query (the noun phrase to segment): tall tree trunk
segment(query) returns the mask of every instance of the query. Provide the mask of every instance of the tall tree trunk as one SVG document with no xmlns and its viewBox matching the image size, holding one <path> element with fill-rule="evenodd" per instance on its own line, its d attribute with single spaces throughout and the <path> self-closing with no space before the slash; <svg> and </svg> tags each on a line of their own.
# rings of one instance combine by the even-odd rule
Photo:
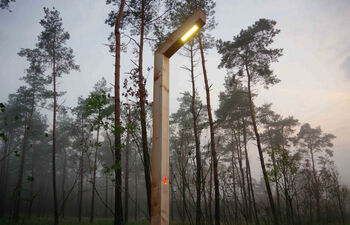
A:
<svg viewBox="0 0 350 225">
<path fill-rule="evenodd" d="M 138 173 L 137 168 L 137 154 L 135 150 L 134 157 L 134 169 L 135 185 L 135 191 L 134 189 L 135 195 L 135 206 L 134 219 L 136 220 L 138 217 L 138 176 L 137 171 Z"/>
<path fill-rule="evenodd" d="M 53 110 L 53 128 L 52 147 L 52 170 L 53 176 L 52 174 L 53 183 L 53 187 L 54 207 L 54 225 L 58 225 L 59 221 L 58 214 L 58 206 L 57 197 L 56 178 L 56 120 L 57 102 L 56 83 L 56 60 L 55 51 L 54 49 L 53 56 L 53 88 L 54 94 L 53 92 L 54 97 Z"/>
<path fill-rule="evenodd" d="M 272 137 L 271 132 L 269 127 L 268 129 L 268 133 L 270 145 L 271 151 L 271 156 L 274 173 L 273 173 L 275 181 L 275 186 L 277 206 L 277 219 L 279 219 L 280 221 L 279 215 L 281 215 L 280 210 L 280 199 L 279 188 L 277 176 L 277 169 L 275 156 L 275 152 L 274 147 L 278 147 L 273 145 Z"/>
<path fill-rule="evenodd" d="M 125 156 L 125 184 L 124 203 L 124 210 L 125 208 L 124 215 L 125 213 L 124 218 L 125 223 L 128 223 L 128 211 L 129 189 L 129 163 L 130 145 L 130 129 L 127 129 L 126 143 Z M 128 112 L 128 125 L 131 124 L 131 116 L 130 107 L 129 105 Z"/>
<path fill-rule="evenodd" d="M 269 181 L 268 176 L 265 165 L 264 158 L 261 145 L 260 136 L 258 132 L 255 116 L 254 107 L 252 99 L 251 86 L 251 79 L 249 71 L 247 66 L 246 64 L 246 69 L 248 80 L 248 89 L 249 99 L 250 113 L 252 121 L 254 133 L 255 133 L 258 150 L 260 161 L 261 166 L 263 173 L 266 188 L 269 200 L 270 206 L 272 211 L 274 224 L 276 225 L 280 224 L 277 218 L 277 214 L 275 208 L 274 202 Z"/>
<path fill-rule="evenodd" d="M 198 118 L 195 106 L 196 106 L 196 92 L 194 74 L 194 62 L 193 49 L 194 43 L 195 42 L 191 41 L 190 46 L 190 53 L 191 69 L 190 67 L 192 86 L 192 94 L 191 111 L 193 119 L 193 128 L 195 141 L 196 155 L 196 190 L 197 194 L 196 203 L 196 223 L 197 225 L 201 224 L 202 213 L 201 210 L 201 170 L 202 168 L 201 163 L 200 142 L 198 132 L 198 122 L 197 120 Z"/>
<path fill-rule="evenodd" d="M 244 145 L 246 161 L 247 178 L 248 188 L 250 190 L 248 190 L 252 197 L 252 201 L 254 213 L 254 216 L 256 225 L 258 225 L 260 224 L 257 211 L 255 197 L 253 186 L 252 182 L 250 165 L 248 153 L 247 144 L 247 137 L 246 126 L 244 117 L 242 117 L 243 123 L 243 129 Z"/>
<path fill-rule="evenodd" d="M 312 147 L 310 150 L 311 159 L 312 163 L 313 181 L 314 194 L 316 202 L 316 207 L 317 219 L 315 220 L 320 221 L 321 221 L 321 217 L 320 202 L 319 184 L 320 182 L 318 181 L 317 172 L 315 167 L 314 154 Z"/>
<path fill-rule="evenodd" d="M 142 142 L 142 146 L 144 162 L 143 161 L 145 176 L 146 189 L 147 197 L 147 204 L 148 208 L 149 218 L 150 220 L 151 206 L 151 187 L 150 164 L 150 158 L 148 149 L 147 134 L 146 120 L 145 99 L 146 94 L 145 91 L 143 73 L 143 54 L 144 38 L 145 16 L 145 0 L 142 0 L 141 17 L 140 37 L 139 48 L 139 54 L 138 71 L 139 77 L 138 81 L 139 89 L 139 96 L 140 116 L 141 122 Z"/>
<path fill-rule="evenodd" d="M 62 205 L 63 203 L 62 208 L 62 218 L 66 217 L 65 216 L 65 206 L 64 202 L 65 198 L 65 187 L 66 175 L 66 171 L 67 155 L 66 150 L 62 150 L 64 151 L 64 161 L 63 166 L 62 170 L 63 168 L 62 181 Z"/>
<path fill-rule="evenodd" d="M 181 191 L 182 197 L 182 214 L 181 221 L 182 225 L 186 224 L 185 223 L 186 213 L 186 186 L 185 188 L 186 182 L 186 177 L 185 161 L 184 144 L 183 137 L 183 133 L 181 130 L 180 135 L 180 167 L 182 168 L 179 168 L 180 172 L 182 188 L 182 193 Z"/>
<path fill-rule="evenodd" d="M 205 224 L 210 224 L 209 221 L 210 221 L 209 210 L 208 201 L 206 191 L 208 187 L 206 186 L 206 182 L 207 181 L 203 180 L 202 185 L 203 194 L 205 214 Z M 210 169 L 209 167 L 209 171 L 210 173 Z"/>
<path fill-rule="evenodd" d="M 242 212 L 243 210 L 243 214 L 246 221 L 247 220 L 249 215 L 248 214 L 248 208 L 247 195 L 245 187 L 244 171 L 243 166 L 242 152 L 241 139 L 241 135 L 238 129 L 238 132 L 236 136 L 237 148 L 237 153 L 239 168 L 239 170 L 241 178 L 241 194 L 243 199 L 244 206 Z M 245 222 L 248 223 L 248 221 Z M 233 130 L 232 132 L 234 132 Z"/>
<path fill-rule="evenodd" d="M 210 155 L 210 170 L 209 187 L 209 205 L 208 203 L 209 207 L 209 225 L 213 225 L 212 207 L 212 182 L 213 178 L 212 180 L 213 174 L 213 164 L 212 155 Z M 208 144 L 208 153 L 209 151 L 209 142 Z"/>
<path fill-rule="evenodd" d="M 31 110 L 28 118 L 26 118 L 24 129 L 24 133 L 23 140 L 21 156 L 20 166 L 18 174 L 18 177 L 15 189 L 15 193 L 14 198 L 15 198 L 13 220 L 16 224 L 18 222 L 21 200 L 22 185 L 24 169 L 25 159 L 27 148 L 27 143 L 29 134 L 29 130 L 31 129 L 34 110 L 35 104 L 35 91 L 32 93 Z"/>
<path fill-rule="evenodd" d="M 175 201 L 174 194 L 173 185 L 169 183 L 170 189 L 170 222 L 173 222 L 174 220 L 174 199 Z M 172 167 L 170 165 L 170 172 L 171 171 L 172 171 Z M 171 180 L 173 180 L 173 177 L 171 177 Z M 172 174 L 174 173 L 171 172 L 169 173 Z"/>
<path fill-rule="evenodd" d="M 0 218 L 4 217 L 6 206 L 7 188 L 8 176 L 9 160 L 10 158 L 8 154 L 9 154 L 9 150 L 11 145 L 12 135 L 12 131 L 10 130 L 7 134 L 8 139 L 5 143 L 3 155 L 2 159 L 0 171 Z"/>
<path fill-rule="evenodd" d="M 95 198 L 96 180 L 97 161 L 98 152 L 99 142 L 99 138 L 100 126 L 98 125 L 97 129 L 96 146 L 94 158 L 93 174 L 92 185 L 92 196 L 91 201 L 90 218 L 90 223 L 93 223 L 94 217 L 94 212 Z M 98 117 L 100 117 L 100 110 L 98 113 Z"/>
<path fill-rule="evenodd" d="M 200 33 L 198 33 L 198 39 L 200 47 L 200 51 L 201 55 L 202 63 L 203 74 L 206 92 L 207 107 L 209 122 L 210 129 L 211 147 L 211 151 L 213 159 L 214 178 L 215 200 L 215 223 L 216 225 L 220 225 L 220 192 L 219 188 L 218 167 L 218 162 L 216 153 L 215 142 L 215 137 L 214 124 L 211 110 L 210 95 L 210 91 L 207 76 L 204 51 L 202 44 L 202 39 Z"/>
<path fill-rule="evenodd" d="M 120 28 L 121 20 L 123 15 L 123 11 L 125 3 L 125 0 L 121 0 L 117 20 L 115 26 L 115 38 L 116 42 L 115 51 L 115 82 L 114 86 L 115 102 L 115 120 L 114 124 L 115 144 L 114 149 L 115 147 L 115 159 L 114 163 L 115 173 L 115 202 L 114 225 L 121 225 L 123 220 L 122 205 L 122 188 L 121 165 L 121 134 L 119 129 L 121 125 L 120 120 L 120 50 L 121 46 L 120 39 Z"/>
<path fill-rule="evenodd" d="M 81 153 L 79 167 L 79 171 L 80 179 L 78 193 L 78 222 L 81 223 L 82 213 L 82 209 L 83 203 L 82 205 L 83 197 L 83 179 L 84 161 L 83 157 L 84 155 L 85 142 L 84 137 L 84 125 L 83 118 L 81 118 L 81 125 L 82 131 L 81 129 L 82 134 L 81 145 Z"/>
<path fill-rule="evenodd" d="M 34 202 L 33 189 L 34 191 L 34 180 L 32 180 L 30 184 L 30 189 L 29 193 L 30 191 L 29 197 L 28 211 L 27 215 L 29 220 L 31 218 L 33 202 Z M 35 169 L 34 160 L 34 146 L 33 149 L 31 164 L 31 174 L 32 178 L 36 177 L 34 175 L 34 167 Z"/>
<path fill-rule="evenodd" d="M 108 215 L 108 206 L 107 208 L 108 200 L 108 187 L 109 189 L 108 184 L 108 175 L 106 172 L 105 177 L 105 187 L 106 185 L 105 200 L 106 204 L 105 208 L 105 212 L 104 213 L 106 218 Z"/>
<path fill-rule="evenodd" d="M 232 154 L 231 158 L 232 162 L 232 178 L 233 188 L 234 204 L 234 222 L 239 224 L 238 217 L 238 207 L 239 201 L 237 196 L 236 185 L 236 179 L 235 166 L 235 162 L 233 150 L 232 149 Z"/>
</svg>

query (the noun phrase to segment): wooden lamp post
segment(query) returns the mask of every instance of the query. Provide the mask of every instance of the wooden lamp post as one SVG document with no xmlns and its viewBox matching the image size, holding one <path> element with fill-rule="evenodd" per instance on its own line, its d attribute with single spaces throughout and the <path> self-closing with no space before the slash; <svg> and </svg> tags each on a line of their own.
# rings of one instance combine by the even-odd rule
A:
<svg viewBox="0 0 350 225">
<path fill-rule="evenodd" d="M 169 188 L 167 187 L 169 178 L 169 58 L 195 34 L 206 22 L 206 18 L 205 14 L 202 10 L 197 9 L 176 31 L 172 33 L 166 41 L 155 51 L 154 66 L 154 90 L 153 113 L 153 125 L 152 148 L 152 173 L 151 196 L 151 225 L 169 225 Z"/>
</svg>

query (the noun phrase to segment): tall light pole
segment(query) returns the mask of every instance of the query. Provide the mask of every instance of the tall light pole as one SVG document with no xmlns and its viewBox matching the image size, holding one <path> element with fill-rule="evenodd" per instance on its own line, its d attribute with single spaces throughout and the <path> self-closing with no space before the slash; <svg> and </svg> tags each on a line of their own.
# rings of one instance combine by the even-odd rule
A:
<svg viewBox="0 0 350 225">
<path fill-rule="evenodd" d="M 169 223 L 169 168 L 169 58 L 195 34 L 206 22 L 206 15 L 202 10 L 197 9 L 177 30 L 173 32 L 165 42 L 161 44 L 159 48 L 155 51 L 154 66 L 154 84 L 153 119 L 152 153 L 152 174 L 151 197 L 151 225 L 168 225 Z"/>
</svg>

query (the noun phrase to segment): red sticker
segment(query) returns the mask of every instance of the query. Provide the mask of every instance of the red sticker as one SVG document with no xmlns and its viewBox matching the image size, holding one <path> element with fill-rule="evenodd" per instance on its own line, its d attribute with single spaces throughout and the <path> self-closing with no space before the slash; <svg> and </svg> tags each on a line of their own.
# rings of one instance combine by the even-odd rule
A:
<svg viewBox="0 0 350 225">
<path fill-rule="evenodd" d="M 163 181 L 164 185 L 164 193 L 165 191 L 165 185 L 167 184 L 166 180 L 167 182 L 167 177 L 165 177 Z"/>
</svg>

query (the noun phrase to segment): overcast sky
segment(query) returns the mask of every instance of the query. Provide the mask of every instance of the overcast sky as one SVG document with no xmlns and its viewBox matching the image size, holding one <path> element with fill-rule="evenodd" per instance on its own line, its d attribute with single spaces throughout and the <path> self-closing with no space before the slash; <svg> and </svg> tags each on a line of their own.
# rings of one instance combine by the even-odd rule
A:
<svg viewBox="0 0 350 225">
<path fill-rule="evenodd" d="M 272 109 L 284 116 L 292 115 L 302 123 L 309 122 L 313 127 L 320 126 L 324 132 L 332 133 L 337 136 L 334 143 L 335 161 L 345 182 L 350 186 L 350 29 L 350 0 L 342 0 L 217 0 L 216 19 L 218 26 L 211 32 L 216 39 L 229 40 L 241 30 L 246 28 L 260 18 L 275 19 L 281 32 L 276 38 L 274 46 L 284 49 L 284 53 L 279 62 L 273 65 L 273 69 L 282 82 L 266 90 L 256 87 L 258 94 L 255 104 L 273 103 Z M 66 106 L 75 106 L 78 96 L 87 96 L 96 82 L 103 76 L 109 83 L 113 83 L 113 59 L 104 45 L 111 30 L 104 22 L 109 9 L 104 0 L 18 0 L 10 5 L 12 12 L 0 9 L 0 102 L 6 102 L 9 93 L 14 93 L 23 82 L 19 80 L 28 63 L 17 55 L 21 48 L 33 48 L 41 29 L 39 22 L 44 16 L 43 7 L 56 7 L 60 12 L 63 19 L 63 26 L 71 35 L 68 45 L 73 48 L 76 62 L 81 68 L 80 72 L 73 72 L 59 80 L 59 90 L 68 92 L 60 101 L 65 101 Z M 173 113 L 179 107 L 176 99 L 185 91 L 190 91 L 189 74 L 179 68 L 189 61 L 178 53 L 170 61 L 170 109 Z M 223 84 L 226 71 L 217 69 L 221 56 L 213 48 L 207 56 L 208 77 L 212 87 L 211 95 L 214 109 L 218 109 L 218 93 L 223 90 Z M 121 70 L 123 74 L 131 69 L 130 53 L 122 54 Z M 199 66 L 196 74 L 201 75 L 196 78 L 198 90 L 203 101 L 205 101 L 204 85 Z M 145 67 L 153 66 L 153 54 L 148 46 L 145 53 Z M 153 87 L 151 70 L 147 86 L 151 100 Z M 257 151 L 253 148 L 249 151 Z"/>
</svg>

